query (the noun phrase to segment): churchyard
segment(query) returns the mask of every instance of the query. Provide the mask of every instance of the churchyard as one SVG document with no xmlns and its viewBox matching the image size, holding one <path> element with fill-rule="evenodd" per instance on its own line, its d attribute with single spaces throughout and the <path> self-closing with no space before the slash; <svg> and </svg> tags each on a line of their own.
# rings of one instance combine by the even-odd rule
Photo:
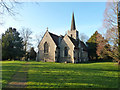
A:
<svg viewBox="0 0 120 90">
<path fill-rule="evenodd" d="M 119 69 L 117 63 L 111 62 L 105 62 L 87 63 L 81 63 L 77 64 L 67 63 L 60 63 L 46 62 L 42 62 L 28 61 L 30 62 L 22 61 L 2 61 L 2 88 L 118 88 L 119 80 L 118 76 L 119 72 Z M 14 87 L 11 87 L 12 86 Z"/>
</svg>

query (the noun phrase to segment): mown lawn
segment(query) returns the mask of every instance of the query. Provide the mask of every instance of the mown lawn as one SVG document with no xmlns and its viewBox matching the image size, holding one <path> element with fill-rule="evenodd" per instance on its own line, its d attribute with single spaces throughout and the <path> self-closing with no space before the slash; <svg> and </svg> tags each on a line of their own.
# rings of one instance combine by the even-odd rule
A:
<svg viewBox="0 0 120 90">
<path fill-rule="evenodd" d="M 11 78 L 22 67 L 23 64 L 25 64 L 26 62 L 23 62 L 23 61 L 3 61 L 2 64 L 0 64 L 0 65 L 2 65 L 2 86 L 3 88 L 6 87 L 6 85 L 8 84 L 9 81 L 11 80 Z M 0 63 L 1 63 L 1 62 Z"/>
<path fill-rule="evenodd" d="M 29 65 L 26 66 L 29 67 L 27 79 L 27 88 L 118 88 L 118 74 L 119 70 L 118 69 L 118 65 L 114 65 L 116 64 L 111 62 L 97 63 L 91 63 L 73 64 L 69 63 L 69 64 L 60 63 L 40 62 L 29 62 Z M 21 66 L 21 65 L 26 62 L 12 61 L 6 61 L 2 62 L 3 65 L 2 72 L 3 78 L 2 76 L 3 82 L 3 87 L 5 87 L 6 83 L 8 83 L 9 80 L 12 76 Z"/>
</svg>

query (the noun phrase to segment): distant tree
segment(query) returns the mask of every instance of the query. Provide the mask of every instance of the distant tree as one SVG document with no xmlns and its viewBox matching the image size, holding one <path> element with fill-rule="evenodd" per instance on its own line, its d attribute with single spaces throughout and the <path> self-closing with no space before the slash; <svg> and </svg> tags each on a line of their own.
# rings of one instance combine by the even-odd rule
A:
<svg viewBox="0 0 120 90">
<path fill-rule="evenodd" d="M 11 27 L 8 29 L 7 30 L 3 35 L 2 33 L 2 59 L 7 60 L 8 59 L 12 60 L 13 59 L 20 59 L 23 55 L 23 39 L 18 35 L 20 35 L 18 31 L 14 28 Z"/>
<path fill-rule="evenodd" d="M 42 32 L 35 35 L 36 46 L 37 48 L 38 49 L 38 46 L 43 36 L 43 33 L 45 32 Z M 37 50 L 37 51 L 38 51 L 38 50 Z"/>
<path fill-rule="evenodd" d="M 88 36 L 86 34 L 82 33 L 80 35 L 80 40 L 84 42 L 87 42 L 88 38 Z"/>
<path fill-rule="evenodd" d="M 30 49 L 29 56 L 30 60 L 36 60 L 36 53 L 33 47 Z"/>
<path fill-rule="evenodd" d="M 20 32 L 21 36 L 23 39 L 24 48 L 25 54 L 25 60 L 27 57 L 27 53 L 28 47 L 31 45 L 30 40 L 33 38 L 31 37 L 32 31 L 28 28 L 22 28 L 22 30 Z"/>
</svg>

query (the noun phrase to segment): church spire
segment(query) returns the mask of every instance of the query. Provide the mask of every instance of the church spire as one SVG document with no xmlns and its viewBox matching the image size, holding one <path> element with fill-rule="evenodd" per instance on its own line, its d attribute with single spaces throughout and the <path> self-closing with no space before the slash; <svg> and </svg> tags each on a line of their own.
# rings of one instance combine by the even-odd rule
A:
<svg viewBox="0 0 120 90">
<path fill-rule="evenodd" d="M 71 27 L 71 31 L 74 30 L 76 30 L 75 24 L 74 13 L 74 11 L 72 15 Z"/>
</svg>

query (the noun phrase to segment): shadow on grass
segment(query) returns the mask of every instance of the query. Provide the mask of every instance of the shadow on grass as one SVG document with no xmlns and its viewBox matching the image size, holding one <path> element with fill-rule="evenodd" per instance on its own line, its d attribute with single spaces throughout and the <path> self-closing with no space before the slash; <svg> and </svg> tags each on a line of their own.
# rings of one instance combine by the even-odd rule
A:
<svg viewBox="0 0 120 90">
<path fill-rule="evenodd" d="M 42 73 L 38 73 L 40 74 L 31 74 L 30 77 L 27 78 L 31 80 L 28 80 L 28 82 L 32 82 L 34 83 L 33 87 L 35 85 L 36 87 L 36 85 L 39 86 L 39 84 L 37 85 L 37 83 L 40 83 L 44 84 L 48 83 L 49 84 L 45 86 L 48 87 L 49 87 L 51 83 L 57 84 L 59 86 L 64 88 L 65 87 L 70 87 L 79 88 L 84 87 L 84 83 L 85 85 L 85 87 L 99 87 L 97 88 L 103 87 L 101 88 L 105 87 L 110 88 L 108 87 L 112 88 L 111 87 L 117 88 L 117 82 L 115 80 L 118 78 L 105 76 L 94 75 L 88 76 L 89 75 L 82 76 L 84 75 L 76 75 L 72 74 L 68 76 L 67 74 L 65 75 L 60 75 L 58 72 L 58 75 L 53 74 L 49 73 L 51 74 L 46 74 L 46 75 Z M 28 84 L 28 86 L 31 86 L 31 84 Z"/>
<path fill-rule="evenodd" d="M 33 71 L 28 72 L 28 83 L 28 87 L 41 87 L 39 86 L 43 85 L 43 87 L 59 87 L 63 88 L 67 87 L 78 88 L 83 88 L 83 87 L 87 88 L 91 87 L 89 88 L 105 88 L 118 88 L 118 77 L 112 76 L 108 76 L 110 75 L 105 73 L 112 71 L 110 72 L 114 73 L 118 73 L 119 70 L 113 69 L 115 70 L 111 70 L 113 68 L 106 68 L 108 69 L 101 67 L 103 66 L 98 66 L 97 68 L 90 66 L 92 65 L 85 67 L 87 66 L 70 66 L 73 64 L 66 64 L 64 67 L 64 64 L 58 65 L 54 65 L 50 64 L 52 65 L 44 65 L 40 67 L 33 67 L 29 69 Z M 53 83 L 56 84 L 51 86 L 50 86 L 52 82 Z M 107 72 L 104 73 L 104 71 L 105 71 Z M 47 86 L 46 84 L 47 82 Z"/>
</svg>

